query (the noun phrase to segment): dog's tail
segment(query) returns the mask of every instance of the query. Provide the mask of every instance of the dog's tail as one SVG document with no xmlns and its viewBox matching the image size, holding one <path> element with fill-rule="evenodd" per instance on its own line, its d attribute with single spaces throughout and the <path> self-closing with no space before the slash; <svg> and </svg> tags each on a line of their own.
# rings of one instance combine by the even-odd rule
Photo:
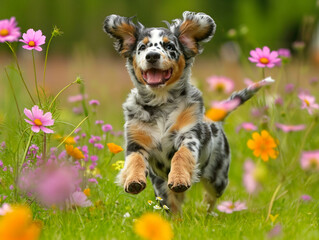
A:
<svg viewBox="0 0 319 240">
<path fill-rule="evenodd" d="M 252 97 L 264 86 L 269 85 L 276 81 L 271 78 L 272 77 L 268 77 L 258 82 L 254 83 L 250 85 L 246 88 L 242 90 L 232 93 L 230 97 L 226 100 L 221 103 L 218 103 L 217 109 L 221 107 L 220 106 L 227 112 L 224 117 L 217 121 L 223 121 L 227 116 L 241 105 L 243 104 Z M 211 119 L 215 121 L 216 121 L 212 117 Z"/>
</svg>

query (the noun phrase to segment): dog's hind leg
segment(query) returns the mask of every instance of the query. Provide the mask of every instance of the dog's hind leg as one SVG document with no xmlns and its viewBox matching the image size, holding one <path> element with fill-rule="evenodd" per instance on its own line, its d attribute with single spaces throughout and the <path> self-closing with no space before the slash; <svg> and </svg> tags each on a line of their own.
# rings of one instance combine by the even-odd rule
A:
<svg viewBox="0 0 319 240">
<path fill-rule="evenodd" d="M 207 205 L 207 212 L 210 213 L 214 210 L 217 200 L 217 194 L 214 186 L 206 179 L 202 179 L 201 182 L 202 182 L 205 189 L 204 201 Z"/>
</svg>

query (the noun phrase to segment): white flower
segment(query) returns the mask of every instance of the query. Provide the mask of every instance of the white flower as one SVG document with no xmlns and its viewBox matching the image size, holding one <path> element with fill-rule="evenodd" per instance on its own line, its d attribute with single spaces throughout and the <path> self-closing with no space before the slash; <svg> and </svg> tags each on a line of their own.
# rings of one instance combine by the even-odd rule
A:
<svg viewBox="0 0 319 240">
<path fill-rule="evenodd" d="M 128 212 L 127 212 L 122 216 L 125 218 L 129 218 L 130 217 L 130 213 Z"/>
<path fill-rule="evenodd" d="M 155 205 L 153 208 L 157 210 L 163 209 L 158 205 Z"/>
<path fill-rule="evenodd" d="M 163 205 L 163 209 L 168 210 L 169 210 L 168 206 L 167 205 Z"/>
<path fill-rule="evenodd" d="M 4 203 L 0 209 L 0 217 L 2 215 L 3 216 L 7 213 L 12 211 L 12 209 L 10 205 L 6 203 Z"/>
<path fill-rule="evenodd" d="M 156 200 L 160 201 L 164 200 L 160 197 L 156 197 Z"/>
</svg>

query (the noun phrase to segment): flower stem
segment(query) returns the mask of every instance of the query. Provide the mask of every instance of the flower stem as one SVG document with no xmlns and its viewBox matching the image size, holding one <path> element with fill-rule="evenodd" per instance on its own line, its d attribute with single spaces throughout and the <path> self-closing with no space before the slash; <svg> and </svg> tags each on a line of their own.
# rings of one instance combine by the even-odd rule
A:
<svg viewBox="0 0 319 240">
<path fill-rule="evenodd" d="M 6 43 L 9 47 L 13 54 L 14 58 L 16 62 L 17 67 L 21 78 L 24 85 L 34 105 L 35 104 L 36 104 L 27 86 L 22 74 L 18 61 L 16 54 L 14 50 L 9 42 L 6 42 Z"/>
<path fill-rule="evenodd" d="M 45 60 L 44 67 L 43 82 L 43 88 L 45 92 L 45 81 L 46 69 L 47 63 L 48 53 L 50 45 L 51 42 L 54 36 L 54 34 L 52 33 L 47 46 L 46 51 Z"/>
<path fill-rule="evenodd" d="M 46 133 L 44 133 L 43 138 L 43 155 L 42 156 L 43 162 L 45 162 L 46 156 L 46 144 L 47 146 L 46 141 Z"/>
<path fill-rule="evenodd" d="M 33 67 L 34 69 L 35 85 L 37 93 L 39 103 L 41 108 L 42 108 L 41 100 L 40 97 L 39 93 L 37 80 L 36 69 L 35 63 L 34 50 L 32 50 Z"/>
<path fill-rule="evenodd" d="M 21 118 L 21 114 L 18 103 L 14 89 L 12 85 L 12 83 L 7 71 L 7 70 L 5 67 L 5 72 L 10 85 L 10 87 L 12 91 L 14 98 L 18 113 L 19 113 L 19 117 Z"/>
<path fill-rule="evenodd" d="M 58 148 L 71 136 L 74 132 L 84 121 L 88 119 L 89 116 L 86 117 L 72 130 L 70 134 L 65 137 L 64 140 L 56 147 Z"/>
<path fill-rule="evenodd" d="M 24 163 L 28 150 L 30 146 L 33 135 L 31 132 L 25 149 L 21 164 L 19 167 L 19 169 L 18 173 L 20 172 Z"/>
<path fill-rule="evenodd" d="M 52 107 L 53 104 L 62 92 L 64 91 L 72 85 L 76 83 L 78 81 L 76 80 L 74 81 L 71 83 L 70 83 L 61 90 L 60 90 L 56 96 L 55 96 L 50 105 L 48 110 L 50 111 Z"/>
<path fill-rule="evenodd" d="M 266 221 L 265 219 L 266 223 L 269 219 L 271 212 L 273 204 L 276 198 L 276 196 L 278 193 L 280 189 L 282 184 L 280 183 L 275 190 L 274 194 L 272 196 L 269 206 Z"/>
</svg>

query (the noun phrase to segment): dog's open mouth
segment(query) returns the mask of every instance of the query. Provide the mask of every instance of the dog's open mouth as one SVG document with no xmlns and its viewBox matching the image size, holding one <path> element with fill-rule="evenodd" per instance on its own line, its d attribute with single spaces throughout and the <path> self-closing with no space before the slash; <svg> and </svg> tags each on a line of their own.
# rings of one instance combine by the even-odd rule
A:
<svg viewBox="0 0 319 240">
<path fill-rule="evenodd" d="M 143 79 L 147 82 L 147 84 L 154 87 L 154 86 L 158 86 L 165 83 L 167 81 L 171 78 L 172 74 L 172 69 L 165 70 L 155 69 L 153 68 L 142 72 Z"/>
</svg>

